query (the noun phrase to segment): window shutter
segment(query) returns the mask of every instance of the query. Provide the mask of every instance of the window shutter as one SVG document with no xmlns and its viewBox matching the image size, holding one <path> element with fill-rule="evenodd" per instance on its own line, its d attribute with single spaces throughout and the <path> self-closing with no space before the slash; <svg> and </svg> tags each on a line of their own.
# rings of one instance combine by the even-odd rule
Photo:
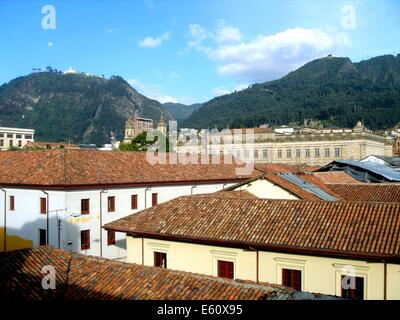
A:
<svg viewBox="0 0 400 320">
<path fill-rule="evenodd" d="M 110 196 L 109 198 L 108 196 L 108 212 L 115 212 L 115 198 L 114 196 Z"/>
<path fill-rule="evenodd" d="M 111 230 L 109 230 L 107 231 L 108 239 L 108 245 L 115 245 L 115 231 Z"/>
<path fill-rule="evenodd" d="M 138 208 L 137 199 L 137 195 L 132 195 L 131 198 L 131 209 L 136 209 Z"/>
<path fill-rule="evenodd" d="M 46 214 L 47 212 L 47 199 L 45 198 L 40 198 L 40 213 L 42 214 Z"/>
<path fill-rule="evenodd" d="M 234 266 L 233 262 L 225 261 L 218 260 L 218 276 L 224 278 L 233 279 L 234 275 Z"/>
<path fill-rule="evenodd" d="M 15 200 L 14 196 L 10 196 L 9 200 L 10 200 L 9 206 L 9 210 L 12 211 L 16 210 L 15 209 Z"/>
<path fill-rule="evenodd" d="M 152 193 L 152 206 L 154 206 L 158 204 L 158 194 L 156 193 Z"/>
</svg>

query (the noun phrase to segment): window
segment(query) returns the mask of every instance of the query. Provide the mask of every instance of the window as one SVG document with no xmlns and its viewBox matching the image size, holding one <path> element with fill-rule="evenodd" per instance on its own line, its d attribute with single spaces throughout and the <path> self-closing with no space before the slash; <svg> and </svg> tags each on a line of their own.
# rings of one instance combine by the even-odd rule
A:
<svg viewBox="0 0 400 320">
<path fill-rule="evenodd" d="M 16 134 L 16 139 L 22 139 L 22 135 L 20 134 Z"/>
<path fill-rule="evenodd" d="M 280 148 L 277 152 L 277 156 L 278 158 L 282 158 L 282 151 Z"/>
<path fill-rule="evenodd" d="M 296 158 L 300 158 L 301 156 L 301 149 L 297 148 L 296 151 Z"/>
<path fill-rule="evenodd" d="M 282 285 L 289 287 L 290 287 L 296 290 L 301 291 L 301 272 L 300 270 L 282 269 Z"/>
<path fill-rule="evenodd" d="M 15 209 L 15 200 L 14 196 L 10 196 L 9 199 L 9 209 L 10 211 L 14 211 Z"/>
<path fill-rule="evenodd" d="M 234 275 L 234 266 L 233 262 L 218 260 L 218 277 L 233 279 Z"/>
<path fill-rule="evenodd" d="M 287 158 L 291 158 L 291 149 L 287 149 L 286 152 L 286 156 Z"/>
<path fill-rule="evenodd" d="M 22 141 L 20 139 L 18 142 L 18 147 L 22 147 Z"/>
<path fill-rule="evenodd" d="M 4 140 L 2 139 L 0 139 L 0 146 L 4 146 Z"/>
<path fill-rule="evenodd" d="M 47 240 L 46 229 L 39 229 L 39 245 L 42 246 L 47 244 Z"/>
<path fill-rule="evenodd" d="M 81 250 L 86 250 L 90 249 L 90 230 L 82 230 L 81 233 Z"/>
<path fill-rule="evenodd" d="M 306 158 L 310 158 L 310 149 L 306 148 L 308 149 L 305 149 L 305 156 Z"/>
<path fill-rule="evenodd" d="M 89 214 L 90 206 L 90 204 L 89 199 L 81 199 L 81 214 Z"/>
<path fill-rule="evenodd" d="M 25 135 L 25 139 L 32 139 L 32 135 Z"/>
<path fill-rule="evenodd" d="M 115 245 L 116 241 L 115 240 L 115 231 L 111 230 L 108 230 L 107 233 L 107 242 L 109 246 L 111 245 Z"/>
<path fill-rule="evenodd" d="M 258 150 L 254 150 L 254 158 L 257 159 L 258 159 Z"/>
<path fill-rule="evenodd" d="M 249 158 L 249 150 L 246 149 L 245 152 L 245 158 Z"/>
<path fill-rule="evenodd" d="M 13 134 L 7 134 L 7 138 L 13 138 Z"/>
<path fill-rule="evenodd" d="M 240 158 L 240 150 L 237 150 L 236 153 L 236 157 L 239 158 Z"/>
<path fill-rule="evenodd" d="M 109 197 L 108 198 L 108 212 L 115 212 L 115 196 L 111 196 Z"/>
<path fill-rule="evenodd" d="M 158 194 L 156 193 L 152 193 L 152 206 L 154 206 L 158 204 Z"/>
<path fill-rule="evenodd" d="M 13 140 L 9 140 L 9 147 L 13 147 Z"/>
<path fill-rule="evenodd" d="M 320 152 L 319 148 L 315 148 L 314 151 L 314 156 L 315 158 L 319 158 L 320 156 Z"/>
<path fill-rule="evenodd" d="M 267 157 L 267 149 L 263 149 L 263 158 L 266 159 Z"/>
<path fill-rule="evenodd" d="M 330 156 L 330 149 L 329 148 L 325 148 L 324 151 L 324 156 L 327 158 L 331 157 Z"/>
<path fill-rule="evenodd" d="M 137 199 L 138 201 L 138 196 L 136 195 L 131 195 L 131 209 L 136 209 L 138 208 L 138 204 Z"/>
<path fill-rule="evenodd" d="M 335 148 L 335 157 L 338 158 L 340 157 L 340 148 Z"/>
<path fill-rule="evenodd" d="M 46 214 L 47 212 L 47 199 L 45 198 L 40 198 L 40 213 L 42 214 Z"/>
<path fill-rule="evenodd" d="M 158 252 L 154 252 L 154 266 L 156 267 L 167 268 L 167 255 L 166 253 Z"/>
<path fill-rule="evenodd" d="M 363 300 L 364 292 L 364 278 L 362 277 L 356 277 L 346 276 L 342 275 L 341 280 L 342 280 L 341 285 L 342 289 L 341 290 L 341 295 L 342 297 L 350 299 Z M 351 284 L 355 284 L 355 288 L 351 288 L 345 289 L 343 287 L 343 281 L 344 277 L 348 277 L 348 278 L 347 282 L 345 279 L 345 283 L 351 286 Z"/>
</svg>

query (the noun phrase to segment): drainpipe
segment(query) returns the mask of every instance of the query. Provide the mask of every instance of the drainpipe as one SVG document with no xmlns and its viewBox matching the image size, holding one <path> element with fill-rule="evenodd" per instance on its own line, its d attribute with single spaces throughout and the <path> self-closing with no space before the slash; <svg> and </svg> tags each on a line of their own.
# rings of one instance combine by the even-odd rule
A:
<svg viewBox="0 0 400 320">
<path fill-rule="evenodd" d="M 100 193 L 100 213 L 99 222 L 100 240 L 100 257 L 102 257 L 102 249 L 103 245 L 102 238 L 102 194 L 108 192 L 108 189 L 102 189 Z"/>
<path fill-rule="evenodd" d="M 151 189 L 150 187 L 149 187 L 145 189 L 145 209 L 147 209 L 147 191 Z"/>
<path fill-rule="evenodd" d="M 142 265 L 144 265 L 144 239 L 142 236 Z"/>
<path fill-rule="evenodd" d="M 387 265 L 386 261 L 383 261 L 384 265 L 384 300 L 387 300 Z"/>
<path fill-rule="evenodd" d="M 45 190 L 41 190 L 46 196 L 46 245 L 49 245 L 49 194 Z"/>
<path fill-rule="evenodd" d="M 6 215 L 7 209 L 6 211 L 7 205 L 7 191 L 5 190 L 6 189 L 0 188 L 0 190 L 4 192 L 4 252 L 6 252 L 7 236 L 6 221 L 7 223 Z"/>
<path fill-rule="evenodd" d="M 256 283 L 259 284 L 259 252 L 260 251 L 256 250 Z"/>
</svg>

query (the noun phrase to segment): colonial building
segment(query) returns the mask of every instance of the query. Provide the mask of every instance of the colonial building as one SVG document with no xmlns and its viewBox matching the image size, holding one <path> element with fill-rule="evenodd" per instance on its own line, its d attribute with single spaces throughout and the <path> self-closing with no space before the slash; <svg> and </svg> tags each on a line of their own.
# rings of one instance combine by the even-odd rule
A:
<svg viewBox="0 0 400 320">
<path fill-rule="evenodd" d="M 321 293 L 355 299 L 400 299 L 400 203 L 377 203 L 373 202 L 269 200 L 246 197 L 226 197 L 215 194 L 180 197 L 105 225 L 105 229 L 127 233 L 127 261 L 135 263 L 228 278 L 280 284 L 299 290 Z"/>
<path fill-rule="evenodd" d="M 167 135 L 167 126 L 165 122 L 163 117 L 162 116 L 157 126 L 157 130 L 161 132 L 162 134 Z"/>
<path fill-rule="evenodd" d="M 34 130 L 32 129 L 13 128 L 5 127 L 0 127 L 0 151 L 6 150 L 13 147 L 21 148 L 25 146 L 29 142 L 34 142 Z"/>
<path fill-rule="evenodd" d="M 285 287 L 268 284 L 247 283 L 177 271 L 168 270 L 160 268 L 120 262 L 73 253 L 44 246 L 39 248 L 27 249 L 4 253 L 0 253 L 0 297 L 2 301 L 50 300 L 54 301 L 67 300 L 179 300 L 318 300 L 336 299 L 335 297 L 305 292 L 301 292 Z M 54 287 L 50 290 L 43 288 L 43 275 L 42 268 L 54 267 L 57 273 L 54 282 Z M 244 310 L 238 309 L 239 315 Z"/>
<path fill-rule="evenodd" d="M 142 132 L 147 132 L 153 129 L 153 120 L 151 119 L 143 118 L 139 117 L 135 117 L 132 119 L 128 119 L 125 124 L 125 131 L 124 142 L 129 142 Z"/>
<path fill-rule="evenodd" d="M 59 149 L 38 151 L 0 152 L 0 251 L 48 244 L 76 252 L 113 258 L 122 258 L 126 255 L 124 234 L 102 231 L 104 224 L 177 197 L 185 195 L 216 192 L 250 177 L 250 175 L 240 177 L 236 175 L 237 166 L 229 164 L 151 164 L 144 153 L 115 151 L 111 152 L 92 150 Z"/>
<path fill-rule="evenodd" d="M 254 141 L 246 141 L 246 129 L 235 129 L 227 130 L 216 140 L 210 133 L 209 138 L 204 138 L 204 131 L 200 133 L 199 139 L 194 142 L 185 142 L 184 136 L 177 148 L 177 152 L 209 154 L 231 154 L 244 161 L 253 161 L 257 163 L 272 163 L 322 165 L 326 164 L 334 160 L 360 160 L 371 154 L 389 156 L 393 155 L 393 141 L 388 139 L 384 136 L 374 133 L 367 129 L 359 122 L 353 129 L 333 128 L 314 129 L 310 128 L 278 128 L 274 130 L 264 127 L 247 129 L 254 131 Z M 233 135 L 241 133 L 243 137 L 236 141 Z M 203 145 L 201 141 L 209 141 Z"/>
</svg>

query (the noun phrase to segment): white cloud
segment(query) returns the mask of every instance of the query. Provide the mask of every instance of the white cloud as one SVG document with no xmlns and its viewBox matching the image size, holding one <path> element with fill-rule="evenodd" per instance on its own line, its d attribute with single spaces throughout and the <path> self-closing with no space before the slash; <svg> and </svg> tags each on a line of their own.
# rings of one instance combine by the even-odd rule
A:
<svg viewBox="0 0 400 320">
<path fill-rule="evenodd" d="M 249 84 L 239 84 L 232 88 L 227 88 L 226 86 L 218 87 L 214 88 L 212 91 L 213 96 L 215 97 L 227 94 L 229 94 L 236 91 L 240 91 L 248 88 L 249 86 Z"/>
<path fill-rule="evenodd" d="M 231 93 L 231 90 L 230 90 L 225 87 L 217 87 L 212 90 L 212 92 L 215 97 L 218 96 L 225 95 Z"/>
<path fill-rule="evenodd" d="M 161 35 L 162 36 L 154 37 L 147 37 L 140 41 L 139 42 L 138 46 L 142 48 L 154 48 L 161 45 L 164 41 L 168 40 L 170 36 L 169 32 L 166 32 Z"/>
<path fill-rule="evenodd" d="M 170 96 L 162 92 L 162 87 L 157 85 L 146 84 L 142 83 L 139 79 L 129 79 L 127 82 L 139 92 L 149 98 L 159 101 L 160 103 L 171 102 L 177 103 L 179 101 L 174 97 Z"/>
<path fill-rule="evenodd" d="M 242 39 L 242 35 L 239 29 L 235 27 L 228 26 L 226 25 L 224 20 L 220 20 L 217 22 L 217 26 L 214 37 L 219 44 L 222 44 L 236 42 L 241 40 Z"/>
<path fill-rule="evenodd" d="M 242 42 L 236 45 L 222 46 L 217 47 L 209 57 L 221 63 L 217 68 L 218 74 L 248 79 L 254 81 L 263 81 L 278 78 L 299 67 L 310 60 L 323 56 L 327 54 L 337 52 L 342 47 L 350 45 L 350 41 L 345 33 L 331 34 L 319 29 L 308 29 L 296 28 L 287 30 L 271 35 L 261 35 L 249 42 Z"/>
</svg>

